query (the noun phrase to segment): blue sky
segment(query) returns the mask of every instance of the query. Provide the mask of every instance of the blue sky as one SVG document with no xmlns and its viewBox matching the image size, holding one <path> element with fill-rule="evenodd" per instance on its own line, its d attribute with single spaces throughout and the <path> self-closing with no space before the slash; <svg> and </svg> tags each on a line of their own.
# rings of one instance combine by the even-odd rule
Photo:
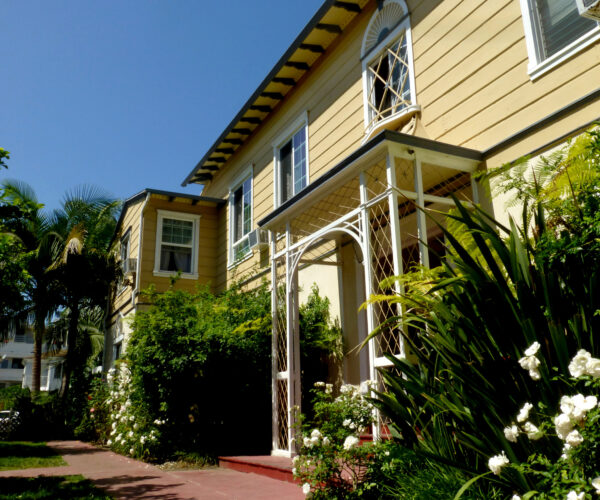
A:
<svg viewBox="0 0 600 500">
<path fill-rule="evenodd" d="M 34 188 L 40 201 L 50 208 L 57 208 L 66 190 L 82 184 L 94 184 L 118 198 L 124 199 L 147 187 L 198 194 L 199 186 L 181 188 L 180 183 L 213 143 L 320 6 L 323 0 L 232 0 L 225 2 L 201 0 L 3 0 L 0 9 L 0 146 L 10 151 L 9 170 L 0 172 L 0 180 L 10 178 L 25 181 Z"/>
</svg>

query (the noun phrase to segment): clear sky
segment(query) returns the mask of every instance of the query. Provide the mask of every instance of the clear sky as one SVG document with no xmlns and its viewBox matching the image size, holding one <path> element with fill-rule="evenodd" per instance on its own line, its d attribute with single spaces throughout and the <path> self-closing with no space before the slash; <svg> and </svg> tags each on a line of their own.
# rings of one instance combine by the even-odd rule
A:
<svg viewBox="0 0 600 500">
<path fill-rule="evenodd" d="M 198 194 L 200 186 L 180 187 L 182 181 L 233 118 L 322 3 L 322 0 L 230 0 L 226 2 L 201 0 L 0 0 L 0 146 L 10 151 L 9 170 L 0 171 L 0 180 L 8 178 L 26 181 L 34 188 L 40 201 L 50 208 L 57 208 L 66 190 L 82 184 L 92 184 L 104 189 L 117 198 L 124 199 L 147 187 Z"/>
</svg>

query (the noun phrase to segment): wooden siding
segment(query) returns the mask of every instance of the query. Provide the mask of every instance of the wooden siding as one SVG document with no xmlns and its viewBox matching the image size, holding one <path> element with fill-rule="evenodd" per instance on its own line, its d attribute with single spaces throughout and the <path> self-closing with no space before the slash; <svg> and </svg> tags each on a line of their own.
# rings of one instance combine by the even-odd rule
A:
<svg viewBox="0 0 600 500">
<path fill-rule="evenodd" d="M 597 88 L 600 81 L 600 44 L 596 43 L 532 82 L 527 72 L 528 58 L 519 0 L 500 0 L 493 2 L 482 0 L 408 0 L 411 15 L 416 91 L 416 101 L 422 108 L 420 132 L 432 139 L 483 151 Z M 360 49 L 364 32 L 377 4 L 372 0 L 329 51 L 303 78 L 278 109 L 236 153 L 205 190 L 207 196 L 227 198 L 232 181 L 251 163 L 254 167 L 253 194 L 254 224 L 274 209 L 273 174 L 273 143 L 277 136 L 306 111 L 308 118 L 309 176 L 312 182 L 355 150 L 365 138 Z M 593 103 L 511 145 L 488 160 L 487 165 L 492 167 L 517 158 L 556 139 L 566 132 L 600 116 L 600 103 Z M 223 289 L 233 278 L 238 279 L 265 269 L 270 261 L 257 253 L 232 269 L 228 269 L 228 209 L 224 207 L 217 223 L 216 288 Z"/>
<path fill-rule="evenodd" d="M 170 285 L 170 277 L 154 276 L 157 227 L 157 210 L 165 210 L 201 216 L 199 223 L 198 263 L 198 279 L 181 278 L 177 281 L 176 288 L 191 291 L 196 290 L 197 286 L 207 284 L 214 286 L 216 277 L 217 231 L 218 222 L 217 209 L 201 202 L 196 205 L 192 205 L 190 200 L 179 198 L 175 201 L 169 201 L 166 196 L 153 194 L 144 212 L 140 278 L 140 292 L 152 284 L 156 286 L 157 291 L 165 291 Z"/>
</svg>

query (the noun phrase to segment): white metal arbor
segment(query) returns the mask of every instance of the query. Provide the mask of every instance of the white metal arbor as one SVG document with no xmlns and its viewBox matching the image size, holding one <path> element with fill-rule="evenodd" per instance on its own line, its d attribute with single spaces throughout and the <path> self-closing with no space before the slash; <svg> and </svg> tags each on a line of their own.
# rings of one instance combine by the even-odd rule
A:
<svg viewBox="0 0 600 500">
<path fill-rule="evenodd" d="M 428 222 L 425 213 L 415 207 L 430 207 L 434 218 L 443 223 L 444 213 L 454 205 L 450 193 L 477 201 L 477 193 L 470 175 L 482 161 L 480 152 L 386 130 L 259 223 L 271 231 L 273 344 L 272 360 L 273 454 L 290 455 L 295 452 L 294 437 L 296 418 L 300 403 L 299 302 L 299 272 L 302 267 L 326 263 L 338 265 L 341 244 L 352 244 L 361 256 L 365 297 L 399 291 L 398 283 L 390 289 L 381 288 L 380 283 L 384 278 L 401 275 L 405 266 L 417 263 L 428 266 L 430 261 L 427 243 L 435 242 L 437 225 Z M 408 356 L 398 327 L 386 326 L 379 335 L 368 342 L 368 367 L 365 371 L 370 379 L 377 380 L 377 368 L 391 365 L 385 353 L 401 357 Z M 391 311 L 389 305 L 374 303 L 367 306 L 366 315 L 368 332 L 381 325 L 390 313 L 401 315 L 401 311 Z M 372 434 L 378 439 L 380 429 L 377 425 Z"/>
</svg>

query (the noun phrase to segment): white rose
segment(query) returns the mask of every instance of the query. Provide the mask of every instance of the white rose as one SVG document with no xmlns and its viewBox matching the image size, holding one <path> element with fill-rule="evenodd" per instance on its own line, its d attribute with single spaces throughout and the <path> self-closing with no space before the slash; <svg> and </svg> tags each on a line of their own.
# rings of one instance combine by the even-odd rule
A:
<svg viewBox="0 0 600 500">
<path fill-rule="evenodd" d="M 349 450 L 354 447 L 358 445 L 360 441 L 357 437 L 351 435 L 346 438 L 344 442 L 343 447 L 345 450 Z"/>
<path fill-rule="evenodd" d="M 326 435 L 322 440 L 322 445 L 325 446 L 329 446 L 330 442 L 330 440 Z"/>
<path fill-rule="evenodd" d="M 530 377 L 535 381 L 537 381 L 541 379 L 541 375 L 539 371 L 536 369 L 533 369 L 529 370 L 529 372 Z"/>
<path fill-rule="evenodd" d="M 585 374 L 586 374 L 587 363 L 592 360 L 591 354 L 581 348 L 573 358 L 571 362 L 568 367 L 569 371 L 573 377 L 577 378 Z"/>
<path fill-rule="evenodd" d="M 586 373 L 591 376 L 596 378 L 600 378 L 600 359 L 594 358 L 590 358 L 586 364 Z"/>
<path fill-rule="evenodd" d="M 563 413 L 554 418 L 554 422 L 557 434 L 560 439 L 564 441 L 566 437 L 573 429 L 573 425 L 568 414 Z"/>
<path fill-rule="evenodd" d="M 520 359 L 519 358 L 519 363 L 522 368 L 528 370 L 534 370 L 538 368 L 540 364 L 540 362 L 538 358 L 534 356 L 528 356 Z"/>
<path fill-rule="evenodd" d="M 566 437 L 566 443 L 571 447 L 575 447 L 579 445 L 583 442 L 583 438 L 581 434 L 576 430 L 572 430 Z"/>
<path fill-rule="evenodd" d="M 113 442 L 112 441 L 111 439 L 110 439 L 106 442 L 107 446 L 111 446 Z"/>
<path fill-rule="evenodd" d="M 313 446 L 313 443 L 312 443 L 310 438 L 308 437 L 304 437 L 303 441 L 303 445 L 306 447 L 310 447 L 309 448 Z"/>
<path fill-rule="evenodd" d="M 345 419 L 342 424 L 344 427 L 348 427 L 350 425 L 351 421 L 350 419 Z"/>
<path fill-rule="evenodd" d="M 517 442 L 519 431 L 516 425 L 512 425 L 512 426 L 504 428 L 504 434 L 507 440 L 513 442 Z"/>
<path fill-rule="evenodd" d="M 584 500 L 585 496 L 585 492 L 577 493 L 573 490 L 571 490 L 567 495 L 566 500 Z"/>
<path fill-rule="evenodd" d="M 531 403 L 525 403 L 525 404 L 521 409 L 519 413 L 516 418 L 518 422 L 522 422 L 526 421 L 529 417 L 529 413 L 533 406 Z"/>
<path fill-rule="evenodd" d="M 509 461 L 503 450 L 502 453 L 498 455 L 491 457 L 488 462 L 488 466 L 492 472 L 496 475 L 500 475 L 501 469 L 509 463 Z"/>
<path fill-rule="evenodd" d="M 593 479 L 591 483 L 592 485 L 596 490 L 596 494 L 599 495 L 600 495 L 600 476 L 599 476 L 594 479 Z"/>
<path fill-rule="evenodd" d="M 304 483 L 302 487 L 302 491 L 304 495 L 308 495 L 310 493 L 311 487 L 309 483 Z"/>
<path fill-rule="evenodd" d="M 524 431 L 528 434 L 527 435 L 530 440 L 535 440 L 540 439 L 543 435 L 543 434 L 535 425 L 530 422 L 526 422 L 523 426 Z"/>
<path fill-rule="evenodd" d="M 318 439 L 322 436 L 319 430 L 318 429 L 314 429 L 311 433 L 311 437 L 313 438 L 317 438 Z"/>
</svg>

